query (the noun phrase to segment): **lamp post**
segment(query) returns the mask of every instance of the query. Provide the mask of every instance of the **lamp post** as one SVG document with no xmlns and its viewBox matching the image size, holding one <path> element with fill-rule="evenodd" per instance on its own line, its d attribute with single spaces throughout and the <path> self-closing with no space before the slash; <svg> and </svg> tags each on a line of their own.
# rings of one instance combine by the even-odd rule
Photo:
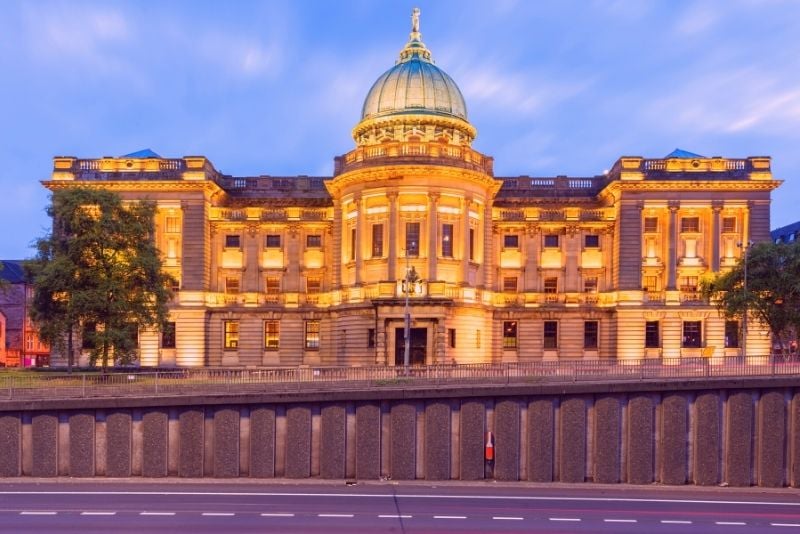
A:
<svg viewBox="0 0 800 534">
<path fill-rule="evenodd" d="M 743 248 L 744 263 L 743 270 L 743 282 L 744 304 L 743 314 L 742 335 L 742 356 L 746 363 L 747 351 L 748 302 L 748 259 L 749 249 L 752 244 L 752 240 L 747 242 L 738 244 Z"/>
<path fill-rule="evenodd" d="M 406 252 L 406 266 L 405 277 L 403 283 L 403 288 L 405 295 L 404 324 L 404 367 L 407 373 L 410 362 L 410 350 L 411 340 L 410 336 L 411 322 L 411 315 L 409 303 L 410 294 L 414 289 L 414 285 L 418 279 L 418 275 L 414 267 L 410 265 L 408 249 Z"/>
</svg>

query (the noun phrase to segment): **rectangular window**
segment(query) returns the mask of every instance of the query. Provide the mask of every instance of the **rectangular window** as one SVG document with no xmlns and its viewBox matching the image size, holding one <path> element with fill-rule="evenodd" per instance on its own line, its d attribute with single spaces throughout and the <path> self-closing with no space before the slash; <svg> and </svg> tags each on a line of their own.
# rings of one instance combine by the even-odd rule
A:
<svg viewBox="0 0 800 534">
<path fill-rule="evenodd" d="M 599 342 L 599 321 L 584 321 L 584 348 L 589 349 L 597 349 Z"/>
<path fill-rule="evenodd" d="M 265 244 L 266 248 L 281 248 L 281 236 L 278 234 L 271 234 L 266 236 Z"/>
<path fill-rule="evenodd" d="M 515 234 L 504 234 L 503 248 L 508 249 L 519 249 L 519 236 Z"/>
<path fill-rule="evenodd" d="M 736 217 L 723 217 L 722 222 L 722 233 L 736 233 Z"/>
<path fill-rule="evenodd" d="M 279 350 L 279 344 L 280 322 L 276 320 L 268 320 L 264 322 L 264 346 L 265 350 Z"/>
<path fill-rule="evenodd" d="M 320 345 L 320 320 L 307 320 L 305 323 L 305 348 L 311 350 L 318 350 Z"/>
<path fill-rule="evenodd" d="M 686 348 L 698 348 L 702 347 L 702 325 L 701 321 L 683 321 L 683 329 L 682 346 Z"/>
<path fill-rule="evenodd" d="M 383 224 L 372 224 L 372 258 L 379 258 L 383 256 Z"/>
<path fill-rule="evenodd" d="M 546 234 L 544 237 L 544 248 L 559 248 L 559 236 L 556 234 Z"/>
<path fill-rule="evenodd" d="M 598 277 L 586 277 L 584 280 L 584 292 L 589 293 L 597 293 L 598 289 Z"/>
<path fill-rule="evenodd" d="M 239 342 L 239 322 L 234 320 L 223 321 L 224 349 L 237 349 Z"/>
<path fill-rule="evenodd" d="M 226 277 L 225 282 L 225 293 L 230 294 L 234 294 L 239 293 L 240 288 L 239 281 L 239 277 Z"/>
<path fill-rule="evenodd" d="M 306 278 L 306 287 L 307 293 L 316 294 L 321 292 L 321 284 L 322 282 L 320 277 L 316 276 L 312 277 L 311 276 Z"/>
<path fill-rule="evenodd" d="M 456 348 L 456 330 L 451 328 L 449 329 L 448 330 L 448 346 L 451 348 Z"/>
<path fill-rule="evenodd" d="M 503 321 L 503 348 L 517 348 L 517 321 Z"/>
<path fill-rule="evenodd" d="M 517 293 L 517 281 L 518 281 L 517 277 L 503 277 L 503 291 L 508 292 Z"/>
<path fill-rule="evenodd" d="M 306 248 L 322 248 L 322 236 L 317 234 L 312 235 L 306 235 Z"/>
<path fill-rule="evenodd" d="M 558 292 L 558 277 L 547 277 L 544 281 L 544 293 L 553 294 Z"/>
<path fill-rule="evenodd" d="M 645 324 L 645 348 L 660 348 L 660 327 L 658 321 L 647 321 Z"/>
<path fill-rule="evenodd" d="M 441 245 L 442 253 L 442 257 L 451 258 L 453 257 L 453 224 L 442 224 L 442 241 Z"/>
<path fill-rule="evenodd" d="M 699 217 L 681 217 L 681 233 L 699 233 Z"/>
<path fill-rule="evenodd" d="M 480 330 L 476 330 L 476 338 L 475 336 L 476 342 L 476 348 L 479 349 L 481 348 L 481 332 Z"/>
<path fill-rule="evenodd" d="M 659 278 L 656 276 L 643 276 L 643 287 L 644 291 L 653 292 L 659 291 Z"/>
<path fill-rule="evenodd" d="M 739 337 L 739 322 L 735 320 L 730 321 L 725 321 L 725 348 L 739 348 L 740 344 Z"/>
<path fill-rule="evenodd" d="M 556 349 L 558 345 L 558 321 L 544 321 L 544 349 Z"/>
<path fill-rule="evenodd" d="M 644 217 L 644 233 L 654 233 L 658 232 L 658 217 Z"/>
<path fill-rule="evenodd" d="M 165 349 L 172 349 L 176 348 L 176 322 L 167 322 L 164 327 L 161 333 L 161 347 Z"/>
<path fill-rule="evenodd" d="M 406 240 L 405 245 L 406 251 L 406 255 L 414 257 L 419 255 L 420 222 L 408 222 L 406 225 Z"/>
<path fill-rule="evenodd" d="M 280 277 L 276 276 L 266 276 L 265 293 L 272 295 L 276 295 L 280 293 Z"/>
<path fill-rule="evenodd" d="M 600 242 L 599 235 L 594 234 L 584 235 L 584 247 L 588 249 L 591 248 L 599 248 Z"/>
<path fill-rule="evenodd" d="M 475 256 L 475 246 L 474 248 L 475 240 L 475 229 L 471 228 L 469 230 L 469 260 L 474 262 Z"/>
<path fill-rule="evenodd" d="M 181 230 L 180 225 L 180 218 L 173 216 L 167 216 L 166 219 L 165 229 L 166 233 L 180 233 Z"/>
<path fill-rule="evenodd" d="M 237 249 L 241 247 L 240 240 L 240 235 L 225 235 L 225 248 L 230 248 Z"/>
<path fill-rule="evenodd" d="M 686 277 L 681 277 L 680 290 L 687 292 L 693 292 L 697 291 L 698 280 L 698 276 L 684 276 Z"/>
<path fill-rule="evenodd" d="M 370 348 L 374 348 L 376 345 L 376 333 L 374 328 L 369 328 L 367 332 L 367 347 Z"/>
</svg>

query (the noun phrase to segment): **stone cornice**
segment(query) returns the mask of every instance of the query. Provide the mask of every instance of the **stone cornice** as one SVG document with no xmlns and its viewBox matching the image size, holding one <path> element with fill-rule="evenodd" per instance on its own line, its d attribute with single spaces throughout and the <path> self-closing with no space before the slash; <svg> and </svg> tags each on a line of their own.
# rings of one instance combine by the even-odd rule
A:
<svg viewBox="0 0 800 534">
<path fill-rule="evenodd" d="M 121 181 L 117 180 L 111 181 L 54 180 L 41 182 L 43 186 L 52 191 L 79 187 L 90 189 L 100 189 L 112 191 L 154 192 L 191 191 L 202 192 L 209 198 L 216 194 L 224 193 L 224 190 L 212 181 L 205 180 L 201 181 Z"/>
</svg>

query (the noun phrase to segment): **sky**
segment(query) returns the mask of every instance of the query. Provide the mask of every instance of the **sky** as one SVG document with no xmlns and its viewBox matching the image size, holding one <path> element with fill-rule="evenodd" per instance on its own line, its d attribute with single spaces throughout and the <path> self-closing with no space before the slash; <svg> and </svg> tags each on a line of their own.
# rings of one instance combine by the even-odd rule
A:
<svg viewBox="0 0 800 534">
<path fill-rule="evenodd" d="M 610 168 L 621 155 L 661 158 L 676 148 L 720 157 L 772 156 L 773 174 L 785 183 L 773 193 L 772 228 L 800 220 L 800 194 L 800 2 L 792 0 L 543 0 L 327 1 L 319 0 L 208 2 L 198 1 L 4 1 L 0 18 L 0 260 L 32 257 L 32 242 L 46 233 L 48 194 L 40 182 L 50 177 L 53 156 L 99 157 L 124 155 L 147 147 L 164 156 L 206 155 L 222 173 L 241 176 L 332 175 L 334 157 L 354 148 L 350 130 L 358 122 L 364 97 L 377 77 L 392 66 L 409 35 L 411 8 L 421 8 L 420 29 L 435 62 L 459 84 L 478 135 L 473 147 L 495 158 L 496 176 L 594 176 Z"/>
</svg>

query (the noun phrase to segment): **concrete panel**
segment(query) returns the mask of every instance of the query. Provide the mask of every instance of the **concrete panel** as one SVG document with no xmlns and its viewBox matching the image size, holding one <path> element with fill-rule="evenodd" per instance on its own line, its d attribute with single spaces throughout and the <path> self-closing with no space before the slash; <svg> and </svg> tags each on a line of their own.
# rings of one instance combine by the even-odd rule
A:
<svg viewBox="0 0 800 534">
<path fill-rule="evenodd" d="M 494 475 L 497 480 L 511 481 L 519 480 L 520 418 L 520 410 L 519 401 L 512 399 L 506 399 L 496 403 L 494 414 L 495 456 L 495 464 Z"/>
<path fill-rule="evenodd" d="M 22 426 L 20 414 L 16 413 L 4 413 L 0 415 L 0 452 L 0 477 L 16 477 L 21 476 L 22 472 L 21 468 L 22 464 L 21 452 L 22 432 Z"/>
<path fill-rule="evenodd" d="M 674 485 L 686 484 L 688 455 L 687 446 L 688 419 L 687 412 L 687 399 L 681 394 L 671 394 L 663 397 L 661 405 L 661 422 L 660 441 L 657 445 L 660 459 L 660 483 Z"/>
<path fill-rule="evenodd" d="M 218 478 L 233 478 L 239 476 L 239 433 L 240 414 L 238 407 L 226 407 L 215 410 L 213 419 L 214 431 L 214 476 Z"/>
<path fill-rule="evenodd" d="M 426 480 L 450 480 L 451 415 L 451 411 L 449 401 L 433 401 L 427 405 L 425 410 L 424 453 L 425 457 L 424 474 Z"/>
<path fill-rule="evenodd" d="M 359 404 L 356 408 L 356 421 L 355 474 L 356 478 L 362 480 L 376 480 L 380 478 L 381 453 L 381 427 L 380 406 L 376 402 L 366 404 Z"/>
<path fill-rule="evenodd" d="M 462 402 L 460 409 L 460 447 L 459 451 L 460 461 L 460 480 L 481 480 L 485 478 L 484 444 L 486 421 L 486 410 L 484 402 L 470 400 Z"/>
<path fill-rule="evenodd" d="M 32 469 L 31 474 L 35 477 L 54 477 L 58 475 L 58 434 L 59 420 L 57 414 L 53 413 L 38 413 L 32 417 L 32 443 L 33 447 L 32 462 Z"/>
<path fill-rule="evenodd" d="M 616 483 L 620 481 L 621 433 L 621 403 L 619 397 L 609 396 L 597 398 L 594 405 L 594 437 L 593 444 L 594 460 L 593 464 L 594 470 L 593 477 L 595 483 Z"/>
<path fill-rule="evenodd" d="M 709 392 L 698 395 L 695 401 L 695 407 L 696 419 L 694 427 L 694 483 L 700 485 L 716 485 L 720 479 L 720 453 L 721 449 L 720 428 L 720 401 L 719 394 Z"/>
<path fill-rule="evenodd" d="M 178 473 L 180 477 L 198 478 L 203 476 L 204 456 L 204 408 L 194 408 L 181 411 L 178 416 L 179 428 L 178 434 L 179 452 L 179 466 Z"/>
<path fill-rule="evenodd" d="M 586 402 L 583 397 L 567 398 L 561 402 L 559 410 L 560 431 L 559 440 L 559 480 L 563 482 L 576 483 L 585 481 L 586 465 Z"/>
<path fill-rule="evenodd" d="M 763 487 L 782 487 L 785 483 L 786 458 L 785 449 L 787 440 L 786 429 L 786 404 L 783 392 L 772 391 L 762 395 L 758 403 L 758 413 L 757 448 L 758 452 L 757 465 L 757 485 Z"/>
<path fill-rule="evenodd" d="M 274 408 L 261 406 L 250 410 L 250 476 L 258 478 L 271 478 L 275 476 L 275 422 L 276 414 Z"/>
<path fill-rule="evenodd" d="M 641 395 L 630 398 L 628 404 L 627 449 L 627 482 L 633 484 L 649 484 L 653 482 L 654 464 L 654 446 L 655 440 L 654 409 L 653 400 L 648 396 Z"/>
<path fill-rule="evenodd" d="M 162 410 L 145 411 L 142 416 L 142 476 L 147 477 L 162 477 L 167 476 L 167 437 L 168 415 L 166 411 Z"/>
<path fill-rule="evenodd" d="M 414 480 L 416 473 L 416 408 L 412 403 L 401 402 L 391 406 L 391 425 L 390 474 L 392 479 L 399 480 Z"/>
<path fill-rule="evenodd" d="M 789 470 L 789 481 L 792 487 L 800 487 L 800 391 L 793 394 L 791 402 L 789 427 L 791 432 Z"/>
<path fill-rule="evenodd" d="M 551 482 L 553 478 L 554 444 L 554 404 L 553 399 L 538 399 L 529 403 L 528 410 L 528 435 L 527 439 L 528 447 L 528 480 L 535 482 Z"/>
<path fill-rule="evenodd" d="M 95 449 L 95 417 L 93 412 L 74 412 L 69 415 L 69 476 L 74 477 L 91 477 L 95 475 L 94 455 Z"/>
<path fill-rule="evenodd" d="M 725 481 L 731 486 L 750 486 L 753 457 L 752 451 L 753 433 L 753 422 L 754 414 L 752 393 L 748 391 L 732 393 L 727 399 L 726 422 L 726 438 L 725 470 L 726 476 Z"/>
<path fill-rule="evenodd" d="M 130 477 L 132 473 L 132 418 L 130 412 L 126 411 L 107 412 L 106 419 L 106 477 Z"/>
<path fill-rule="evenodd" d="M 346 455 L 346 407 L 342 404 L 324 405 L 321 410 L 320 437 L 320 477 L 327 479 L 345 479 Z"/>
<path fill-rule="evenodd" d="M 289 407 L 286 412 L 287 429 L 286 434 L 286 460 L 285 477 L 290 478 L 306 478 L 310 476 L 311 432 L 311 408 L 304 405 Z"/>
</svg>

